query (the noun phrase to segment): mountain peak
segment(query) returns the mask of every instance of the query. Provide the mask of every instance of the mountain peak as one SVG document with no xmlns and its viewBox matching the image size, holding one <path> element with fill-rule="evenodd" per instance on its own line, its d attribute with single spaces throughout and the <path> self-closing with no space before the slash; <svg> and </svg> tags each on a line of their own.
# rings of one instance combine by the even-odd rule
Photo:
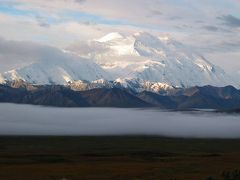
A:
<svg viewBox="0 0 240 180">
<path fill-rule="evenodd" d="M 132 35 L 137 39 L 138 39 L 140 38 L 145 40 L 147 39 L 151 39 L 163 41 L 175 41 L 177 40 L 173 40 L 175 39 L 169 35 L 166 34 L 158 36 L 159 35 L 155 35 L 144 31 L 139 31 L 141 32 L 138 32 Z"/>
<path fill-rule="evenodd" d="M 85 46 L 83 42 L 79 47 L 79 51 L 69 48 L 68 51 L 52 50 L 48 52 L 48 58 L 40 56 L 39 58 L 44 60 L 25 67 L 4 73 L 0 77 L 0 81 L 21 79 L 34 84 L 65 84 L 80 80 L 85 80 L 91 82 L 96 80 L 96 84 L 106 84 L 106 80 L 122 84 L 124 86 L 133 86 L 139 89 L 144 89 L 145 87 L 156 90 L 163 88 L 170 88 L 166 85 L 177 87 L 185 87 L 211 85 L 218 86 L 233 85 L 237 87 L 235 81 L 220 68 L 207 61 L 204 57 L 194 52 L 194 49 L 189 48 L 167 35 L 158 37 L 147 32 L 140 32 L 128 35 L 123 35 L 117 32 L 113 32 L 97 40 L 88 41 Z M 139 81 L 135 82 L 136 78 Z M 80 58 L 87 57 L 87 59 Z"/>
<path fill-rule="evenodd" d="M 144 31 L 140 31 L 133 34 L 135 35 L 133 36 L 138 37 L 142 37 L 140 36 L 144 37 L 142 36 L 148 37 L 152 37 L 154 36 L 150 33 Z"/>
<path fill-rule="evenodd" d="M 110 33 L 97 40 L 99 42 L 104 43 L 102 42 L 107 42 L 112 40 L 119 39 L 123 38 L 123 34 L 122 36 L 119 32 L 113 32 L 111 33 Z"/>
<path fill-rule="evenodd" d="M 142 31 L 142 32 L 135 33 L 133 36 L 136 40 L 145 42 L 149 42 L 154 41 L 152 42 L 159 41 L 158 37 L 151 34 L 147 32 Z"/>
</svg>

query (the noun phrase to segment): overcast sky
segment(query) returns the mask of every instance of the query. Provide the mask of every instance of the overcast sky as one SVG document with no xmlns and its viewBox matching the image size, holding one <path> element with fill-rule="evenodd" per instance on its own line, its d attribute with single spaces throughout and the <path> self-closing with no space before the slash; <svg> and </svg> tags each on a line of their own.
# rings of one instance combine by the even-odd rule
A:
<svg viewBox="0 0 240 180">
<path fill-rule="evenodd" d="M 233 73 L 240 70 L 240 0 L 0 0 L 0 38 L 1 36 L 0 48 L 4 47 L 4 42 L 8 44 L 10 50 L 16 48 L 16 41 L 24 41 L 21 46 L 31 47 L 27 41 L 49 46 L 55 46 L 59 48 L 63 48 L 75 42 L 98 38 L 110 32 L 117 31 L 124 33 L 132 33 L 138 31 L 146 31 L 158 35 L 167 34 L 199 51 L 208 58 L 208 60 L 222 67 L 227 71 Z M 14 61 L 8 61 L 2 54 L 4 50 L 0 49 L 0 59 L 1 67 L 12 68 Z M 24 58 L 15 62 L 24 64 Z M 12 62 L 11 66 L 7 65 Z"/>
</svg>

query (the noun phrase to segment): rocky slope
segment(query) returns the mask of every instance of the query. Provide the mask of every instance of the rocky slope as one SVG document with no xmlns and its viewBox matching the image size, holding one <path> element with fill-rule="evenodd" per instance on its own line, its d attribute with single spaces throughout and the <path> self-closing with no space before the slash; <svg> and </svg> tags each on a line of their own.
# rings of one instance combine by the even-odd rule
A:
<svg viewBox="0 0 240 180">
<path fill-rule="evenodd" d="M 170 90 L 163 94 L 159 94 L 147 91 L 140 92 L 138 93 L 126 88 L 98 88 L 82 91 L 75 91 L 66 86 L 56 85 L 43 85 L 39 86 L 33 85 L 28 85 L 24 84 L 22 85 L 14 83 L 18 85 L 12 88 L 11 85 L 0 85 L 0 102 L 5 102 L 27 104 L 54 106 L 65 107 L 136 107 L 158 107 L 166 109 L 190 109 L 194 108 L 207 109 L 217 109 L 221 110 L 232 109 L 240 109 L 240 91 L 231 86 L 222 87 L 222 88 L 210 86 L 186 88 L 188 89 L 181 88 Z"/>
</svg>

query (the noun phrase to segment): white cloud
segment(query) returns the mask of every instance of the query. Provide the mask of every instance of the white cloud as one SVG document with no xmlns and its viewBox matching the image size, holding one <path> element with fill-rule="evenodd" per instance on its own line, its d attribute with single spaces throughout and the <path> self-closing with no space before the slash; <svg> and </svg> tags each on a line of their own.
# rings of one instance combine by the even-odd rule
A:
<svg viewBox="0 0 240 180">
<path fill-rule="evenodd" d="M 11 1 L 0 2 L 19 11 L 30 12 L 30 15 L 8 13 L 0 11 L 0 35 L 9 40 L 27 40 L 59 47 L 65 47 L 76 41 L 84 41 L 90 39 L 98 38 L 112 31 L 119 31 L 125 33 L 130 33 L 141 30 L 148 31 L 155 34 L 162 33 L 166 33 L 170 34 L 177 39 L 184 42 L 201 51 L 215 61 L 220 58 L 219 62 L 224 62 L 225 57 L 218 55 L 226 51 L 230 59 L 236 59 L 240 57 L 235 55 L 239 50 L 240 28 L 236 27 L 233 30 L 232 26 L 227 26 L 222 20 L 229 20 L 236 23 L 236 19 L 240 19 L 240 5 L 239 0 L 166 0 L 120 0 L 50 0 L 13 0 Z M 227 63 L 219 63 L 224 67 L 229 70 Z M 225 17 L 225 19 L 217 18 L 218 17 Z M 238 63 L 236 60 L 231 62 Z"/>
<path fill-rule="evenodd" d="M 46 47 L 29 42 L 23 41 L 19 42 L 15 41 L 8 41 L 1 38 L 0 41 L 0 64 L 1 64 L 0 68 L 0 72 L 4 72 L 13 69 L 24 66 L 31 63 L 38 61 L 39 56 L 47 49 Z"/>
</svg>

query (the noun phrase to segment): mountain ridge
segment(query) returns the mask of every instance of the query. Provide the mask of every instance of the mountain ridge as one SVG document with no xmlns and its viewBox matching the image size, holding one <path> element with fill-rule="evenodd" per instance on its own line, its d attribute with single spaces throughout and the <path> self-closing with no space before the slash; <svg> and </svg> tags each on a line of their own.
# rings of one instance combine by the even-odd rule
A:
<svg viewBox="0 0 240 180">
<path fill-rule="evenodd" d="M 67 85 L 79 82 L 87 82 L 87 84 L 98 84 L 98 87 L 111 86 L 119 85 L 126 88 L 130 88 L 136 91 L 146 91 L 158 92 L 170 88 L 185 88 L 195 86 L 201 86 L 210 85 L 219 87 L 229 85 L 240 87 L 231 77 L 220 68 L 214 65 L 193 50 L 179 42 L 167 36 L 159 37 L 145 32 L 141 32 L 130 35 L 125 35 L 115 32 L 107 35 L 99 39 L 89 41 L 85 44 L 81 42 L 81 47 L 77 46 L 71 46 L 63 50 L 54 50 L 53 55 L 50 51 L 47 56 L 41 56 L 39 61 L 4 73 L 0 74 L 0 83 L 4 83 L 10 81 L 22 80 L 28 83 L 43 85 Z"/>
<path fill-rule="evenodd" d="M 232 86 L 220 87 L 222 88 L 211 86 L 205 86 L 201 87 L 197 86 L 189 88 L 180 88 L 172 90 L 168 90 L 164 93 L 156 93 L 148 91 L 134 92 L 130 89 L 121 87 L 110 87 L 108 88 L 104 87 L 96 88 L 88 90 L 76 91 L 67 86 L 57 85 L 37 85 L 27 84 L 23 81 L 2 85 L 0 85 L 0 102 L 40 105 L 63 107 L 117 107 L 128 108 L 155 107 L 163 109 L 176 109 L 180 110 L 185 109 L 210 109 L 227 110 L 240 109 L 240 90 L 238 90 Z"/>
<path fill-rule="evenodd" d="M 126 36 L 115 32 L 116 33 L 111 33 L 97 40 L 88 41 L 84 48 L 76 45 L 68 48 L 68 51 L 73 52 L 81 56 L 92 59 L 104 69 L 115 77 L 114 79 L 131 80 L 140 79 L 143 81 L 158 82 L 167 84 L 171 86 L 180 87 L 185 87 L 210 85 L 217 86 L 233 85 L 239 88 L 239 84 L 219 67 L 212 64 L 203 56 L 179 42 L 168 36 L 157 37 L 145 32 L 141 32 Z M 89 51 L 82 52 L 81 49 L 88 49 Z"/>
</svg>

